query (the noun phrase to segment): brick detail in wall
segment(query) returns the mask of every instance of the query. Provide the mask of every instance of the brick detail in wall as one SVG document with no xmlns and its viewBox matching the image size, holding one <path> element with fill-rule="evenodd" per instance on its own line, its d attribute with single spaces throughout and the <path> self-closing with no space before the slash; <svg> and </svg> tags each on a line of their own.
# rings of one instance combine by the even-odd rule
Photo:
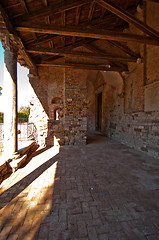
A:
<svg viewBox="0 0 159 240">
<path fill-rule="evenodd" d="M 123 99 L 120 99 L 120 106 L 118 100 L 118 105 L 111 114 L 108 126 L 107 131 L 106 130 L 108 136 L 116 140 L 133 148 L 143 152 L 149 155 L 154 157 L 159 158 L 159 112 L 138 112 L 126 114 L 123 114 L 124 104 L 123 106 L 124 102 Z"/>
<path fill-rule="evenodd" d="M 84 144 L 86 143 L 87 123 L 87 102 L 86 104 L 87 96 L 87 89 L 83 88 L 67 88 L 66 86 L 65 95 L 66 98 L 65 103 L 65 145 L 69 144 L 73 145 Z"/>
</svg>

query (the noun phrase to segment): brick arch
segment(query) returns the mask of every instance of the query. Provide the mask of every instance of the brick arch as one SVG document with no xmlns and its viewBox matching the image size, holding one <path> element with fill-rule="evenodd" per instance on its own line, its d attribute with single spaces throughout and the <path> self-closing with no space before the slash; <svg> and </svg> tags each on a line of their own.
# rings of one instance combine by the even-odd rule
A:
<svg viewBox="0 0 159 240">
<path fill-rule="evenodd" d="M 61 98 L 62 97 L 54 97 L 51 102 L 53 104 L 62 104 L 63 102 Z"/>
</svg>

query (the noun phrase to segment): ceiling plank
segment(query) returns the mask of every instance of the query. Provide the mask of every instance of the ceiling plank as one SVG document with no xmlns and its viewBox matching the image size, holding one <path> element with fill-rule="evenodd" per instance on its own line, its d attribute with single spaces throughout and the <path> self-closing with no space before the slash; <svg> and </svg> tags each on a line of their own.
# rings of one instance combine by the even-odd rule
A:
<svg viewBox="0 0 159 240">
<path fill-rule="evenodd" d="M 18 49 L 20 54 L 24 59 L 25 60 L 27 65 L 34 70 L 35 74 L 37 73 L 37 68 L 30 56 L 25 49 L 24 45 L 21 39 L 18 35 L 14 28 L 13 27 L 8 16 L 3 8 L 1 4 L 0 5 L 0 12 L 6 25 L 7 29 L 9 33 L 14 38 L 18 45 Z"/>
<path fill-rule="evenodd" d="M 28 13 L 29 13 L 29 11 L 26 3 L 25 0 L 20 0 L 21 4 L 23 7 L 25 12 Z M 37 39 L 36 33 L 32 33 L 34 40 L 38 40 Z"/>
<path fill-rule="evenodd" d="M 66 12 L 65 11 L 61 13 L 61 18 L 63 27 L 64 26 L 66 26 Z M 62 46 L 65 46 L 65 39 L 66 41 L 65 37 L 63 37 L 61 38 L 62 44 Z"/>
<path fill-rule="evenodd" d="M 139 29 L 145 33 L 153 37 L 155 37 L 159 38 L 159 33 L 147 25 L 145 24 L 123 9 L 117 6 L 113 3 L 108 0 L 94 0 L 103 7 L 104 7 L 113 13 L 127 22 L 133 24 Z"/>
<path fill-rule="evenodd" d="M 133 57 L 139 58 L 140 57 L 139 54 L 138 54 L 125 45 L 119 42 L 115 41 L 108 41 L 110 44 L 122 50 L 126 53 Z"/>
<path fill-rule="evenodd" d="M 51 23 L 50 20 L 50 16 L 46 16 L 48 17 L 45 17 L 45 22 L 46 24 L 50 24 Z M 51 48 L 55 47 L 54 46 L 53 38 L 49 43 Z M 47 8 L 48 4 L 48 0 L 43 0 L 44 6 L 46 6 Z"/>
<path fill-rule="evenodd" d="M 46 34 L 57 34 L 66 36 L 70 36 L 83 37 L 99 39 L 107 40 L 124 41 L 134 41 L 136 42 L 159 46 L 159 40 L 155 38 L 146 36 L 133 34 L 129 33 L 117 32 L 107 30 L 97 29 L 90 29 L 78 27 L 66 27 L 54 25 L 38 24 L 32 24 L 32 26 L 29 25 L 31 24 L 23 23 L 17 27 L 16 28 L 17 31 L 28 32 L 36 32 Z"/>
<path fill-rule="evenodd" d="M 74 51 L 65 50 L 55 49 L 50 50 L 48 49 L 34 49 L 36 48 L 27 50 L 27 52 L 32 53 L 40 54 L 51 55 L 67 56 L 78 57 L 94 58 L 98 59 L 109 60 L 123 61 L 128 62 L 136 62 L 137 60 L 138 59 L 131 57 L 127 57 L 115 56 L 108 54 L 110 55 L 104 54 L 97 54 L 84 52 Z"/>
<path fill-rule="evenodd" d="M 104 51 L 94 46 L 89 43 L 85 43 L 87 42 L 83 43 L 83 47 L 84 46 L 91 51 L 99 54 L 106 55 L 104 54 L 109 55 L 105 52 L 102 52 Z M 123 63 L 119 63 L 118 61 L 118 63 L 114 62 L 115 60 L 119 61 L 121 60 L 117 59 L 113 58 L 115 59 L 109 59 L 109 62 L 111 66 L 117 66 L 122 65 L 123 67 Z"/>
<path fill-rule="evenodd" d="M 19 16 L 15 19 L 16 22 L 23 21 L 36 20 L 45 17 L 55 14 L 63 12 L 67 10 L 81 6 L 85 4 L 87 4 L 91 2 L 92 0 L 78 0 L 74 1 L 65 3 L 61 6 L 61 4 L 56 5 L 54 4 L 34 12 L 27 14 Z"/>
<path fill-rule="evenodd" d="M 76 8 L 76 14 L 75 25 L 81 24 L 79 25 L 82 26 L 86 26 L 88 25 L 88 21 L 84 22 L 85 23 L 80 23 L 80 19 L 81 7 L 77 7 L 79 8 Z M 108 17 L 106 16 L 104 16 L 99 19 L 92 19 L 91 23 L 90 21 L 91 26 L 94 25 L 92 26 L 96 26 L 100 25 L 101 21 L 102 23 L 106 23 L 108 20 Z M 28 42 L 27 44 L 31 45 L 30 44 L 34 45 L 39 44 L 41 43 L 39 42 L 43 43 L 50 41 L 49 39 L 53 39 L 54 37 L 55 36 L 49 37 L 51 36 L 46 36 L 46 37 L 38 39 L 38 42 L 35 41 L 31 43 Z M 74 44 L 76 39 L 76 37 L 73 37 L 72 39 L 72 43 Z M 113 18 L 109 19 L 109 21 L 114 21 L 114 18 L 112 19 Z M 112 16 L 117 18 L 117 17 L 112 15 Z M 28 23 L 32 24 L 31 22 Z M 48 41 L 47 39 L 48 37 Z M 44 42 L 43 41 L 44 38 Z M 49 22 L 48 23 L 49 25 Z"/>
<path fill-rule="evenodd" d="M 78 25 L 80 22 L 81 9 L 81 5 L 80 7 L 77 7 L 76 10 L 75 25 Z M 76 39 L 76 37 L 73 37 L 72 39 L 72 43 L 75 43 Z"/>
<path fill-rule="evenodd" d="M 37 66 L 46 67 L 53 67 L 68 68 L 83 69 L 90 70 L 107 71 L 114 71 L 121 72 L 126 70 L 126 69 L 118 67 L 112 67 L 108 68 L 110 67 L 106 65 L 101 65 L 89 64 L 73 63 L 55 63 L 45 62 L 41 62 L 43 63 L 38 63 Z"/>
</svg>

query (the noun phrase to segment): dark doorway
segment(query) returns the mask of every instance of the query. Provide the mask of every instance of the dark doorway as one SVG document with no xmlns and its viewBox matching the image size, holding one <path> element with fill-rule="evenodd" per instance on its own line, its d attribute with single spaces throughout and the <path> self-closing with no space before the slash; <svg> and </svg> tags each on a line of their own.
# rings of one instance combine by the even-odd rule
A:
<svg viewBox="0 0 159 240">
<path fill-rule="evenodd" d="M 97 94 L 97 112 L 96 125 L 96 129 L 97 131 L 101 131 L 102 123 L 102 93 L 103 92 Z"/>
</svg>

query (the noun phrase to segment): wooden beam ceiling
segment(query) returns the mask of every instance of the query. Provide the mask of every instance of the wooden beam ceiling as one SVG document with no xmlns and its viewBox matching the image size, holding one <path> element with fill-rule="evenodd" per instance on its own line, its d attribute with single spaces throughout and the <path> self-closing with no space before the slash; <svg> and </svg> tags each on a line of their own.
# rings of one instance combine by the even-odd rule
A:
<svg viewBox="0 0 159 240">
<path fill-rule="evenodd" d="M 147 0 L 151 2 L 159 3 L 159 0 Z"/>
<path fill-rule="evenodd" d="M 27 52 L 32 53 L 38 54 L 53 55 L 64 56 L 79 57 L 83 57 L 95 59 L 112 60 L 128 62 L 136 62 L 137 60 L 136 58 L 132 57 L 127 57 L 115 56 L 108 54 L 110 55 L 104 54 L 97 54 L 84 52 L 74 51 L 65 50 L 53 49 L 34 49 L 36 48 L 27 50 Z"/>
<path fill-rule="evenodd" d="M 111 67 L 108 65 L 101 65 L 89 64 L 73 63 L 62 63 L 64 64 L 57 63 L 53 63 L 41 62 L 43 63 L 38 63 L 37 66 L 46 67 L 46 66 L 49 67 L 59 67 L 68 68 L 83 69 L 90 70 L 107 71 L 115 71 L 119 72 L 126 71 L 128 70 L 123 68 L 117 67 Z"/>
<path fill-rule="evenodd" d="M 114 14 L 121 18 L 127 22 L 133 24 L 139 29 L 145 33 L 153 37 L 155 37 L 159 38 L 159 33 L 147 25 L 143 23 L 143 22 L 139 20 L 123 9 L 117 6 L 109 0 L 94 0 L 103 7 L 107 9 L 113 13 Z"/>
<path fill-rule="evenodd" d="M 21 39 L 18 35 L 13 26 L 8 16 L 3 8 L 1 4 L 0 5 L 0 12 L 6 25 L 6 27 L 8 31 L 8 32 L 11 36 L 16 42 L 18 46 L 18 49 L 20 54 L 24 59 L 26 63 L 28 66 L 29 67 L 33 70 L 34 70 L 35 74 L 37 74 L 37 68 L 35 64 L 28 53 L 27 52 Z"/>
<path fill-rule="evenodd" d="M 88 22 L 90 22 L 92 20 L 93 16 L 94 10 L 96 3 L 93 1 L 90 6 L 90 10 L 88 16 Z"/>
<path fill-rule="evenodd" d="M 129 41 L 133 41 L 137 42 L 142 43 L 159 46 L 159 39 L 157 38 L 150 37 L 146 36 L 133 34 L 120 32 L 116 32 L 107 30 L 95 29 L 90 29 L 78 27 L 66 27 L 54 25 L 38 24 L 32 24 L 32 26 L 29 25 L 31 24 L 23 23 L 16 27 L 17 32 L 18 31 L 27 32 L 34 32 L 46 34 L 57 34 L 66 36 L 70 36 L 83 37 L 99 39 L 107 40 L 124 41 L 122 42 Z"/>
<path fill-rule="evenodd" d="M 25 0 L 20 0 L 21 5 L 22 5 L 26 12 L 27 13 L 29 13 L 29 11 L 26 3 Z"/>
<path fill-rule="evenodd" d="M 120 49 L 126 53 L 127 54 L 133 57 L 139 58 L 140 57 L 139 54 L 138 54 L 132 50 L 127 46 L 119 42 L 115 41 L 108 41 L 110 44 Z"/>
<path fill-rule="evenodd" d="M 37 11 L 27 14 L 20 16 L 16 18 L 15 19 L 16 22 L 23 21 L 35 20 L 49 16 L 55 14 L 60 13 L 64 11 L 69 10 L 73 8 L 79 7 L 85 4 L 92 2 L 92 0 L 75 0 L 77 1 L 72 1 L 68 3 L 64 3 L 63 5 L 60 4 L 56 5 L 54 4 L 46 7 Z"/>
<path fill-rule="evenodd" d="M 84 46 L 91 51 L 99 54 L 106 55 L 104 54 L 109 55 L 105 52 L 102 52 L 104 51 L 96 47 L 89 43 L 83 43 L 83 47 Z M 115 59 L 109 59 L 109 62 L 111 66 L 120 66 L 124 67 L 126 66 L 122 64 L 124 63 L 117 62 L 117 63 L 114 61 L 118 59 L 113 58 Z M 137 59 L 136 57 L 135 59 Z"/>
<path fill-rule="evenodd" d="M 77 7 L 76 10 L 75 25 L 78 25 L 80 22 L 81 9 L 81 5 L 80 7 Z M 72 39 L 72 43 L 75 43 L 76 39 L 76 37 L 73 37 Z"/>
</svg>

